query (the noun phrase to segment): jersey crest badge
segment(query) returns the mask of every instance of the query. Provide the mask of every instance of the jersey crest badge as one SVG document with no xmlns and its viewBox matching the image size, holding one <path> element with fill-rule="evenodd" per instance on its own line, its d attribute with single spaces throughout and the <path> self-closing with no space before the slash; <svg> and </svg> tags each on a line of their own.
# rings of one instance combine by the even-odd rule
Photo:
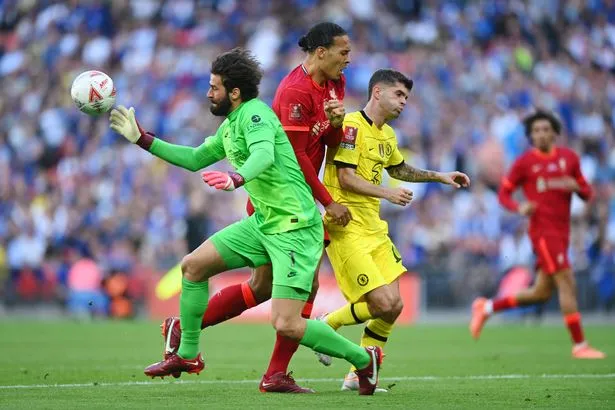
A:
<svg viewBox="0 0 615 410">
<path fill-rule="evenodd" d="M 567 170 L 566 169 L 566 162 L 565 158 L 560 158 L 559 163 L 560 169 L 563 171 Z"/>
</svg>

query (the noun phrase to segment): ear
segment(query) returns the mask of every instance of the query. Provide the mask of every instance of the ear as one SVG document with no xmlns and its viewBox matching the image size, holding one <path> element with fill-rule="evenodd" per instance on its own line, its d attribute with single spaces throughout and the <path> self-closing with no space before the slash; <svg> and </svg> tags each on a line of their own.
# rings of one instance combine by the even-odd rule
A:
<svg viewBox="0 0 615 410">
<path fill-rule="evenodd" d="M 319 46 L 315 51 L 316 54 L 318 58 L 322 59 L 325 57 L 327 50 L 325 47 Z"/>
<path fill-rule="evenodd" d="M 232 101 L 236 101 L 240 99 L 241 97 L 241 93 L 239 88 L 233 88 L 231 92 L 229 94 L 229 99 Z"/>
<path fill-rule="evenodd" d="M 379 100 L 381 98 L 381 94 L 382 90 L 380 86 L 378 85 L 376 85 L 373 87 L 372 94 L 376 100 Z"/>
</svg>

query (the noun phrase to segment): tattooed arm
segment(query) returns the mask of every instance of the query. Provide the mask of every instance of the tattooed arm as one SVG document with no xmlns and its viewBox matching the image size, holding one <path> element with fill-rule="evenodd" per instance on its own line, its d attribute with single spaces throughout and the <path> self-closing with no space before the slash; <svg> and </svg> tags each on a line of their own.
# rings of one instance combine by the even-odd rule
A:
<svg viewBox="0 0 615 410">
<path fill-rule="evenodd" d="M 423 170 L 415 168 L 404 162 L 401 163 L 401 164 L 386 168 L 389 175 L 393 178 L 409 182 L 439 182 L 445 184 L 451 185 L 457 188 L 469 186 L 470 180 L 468 176 L 463 173 L 456 171 L 444 173 L 428 170 Z"/>
<path fill-rule="evenodd" d="M 427 170 L 422 170 L 411 166 L 405 162 L 402 162 L 401 164 L 386 168 L 388 173 L 393 178 L 409 182 L 440 182 L 441 178 L 438 172 Z"/>
</svg>

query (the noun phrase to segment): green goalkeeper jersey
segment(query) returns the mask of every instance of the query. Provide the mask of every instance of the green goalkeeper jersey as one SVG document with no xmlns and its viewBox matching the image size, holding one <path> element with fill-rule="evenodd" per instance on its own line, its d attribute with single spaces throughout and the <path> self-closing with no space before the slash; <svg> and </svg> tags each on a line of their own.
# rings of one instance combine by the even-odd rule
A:
<svg viewBox="0 0 615 410">
<path fill-rule="evenodd" d="M 206 167 L 226 157 L 230 163 L 245 180 L 245 187 L 255 208 L 255 218 L 261 231 L 268 234 L 280 233 L 321 223 L 321 218 L 310 189 L 298 164 L 295 154 L 279 120 L 271 108 L 259 99 L 253 99 L 243 103 L 227 116 L 214 135 L 205 139 L 204 143 L 195 148 L 170 144 L 156 138 L 149 149 L 151 153 L 178 166 L 195 171 Z"/>
</svg>

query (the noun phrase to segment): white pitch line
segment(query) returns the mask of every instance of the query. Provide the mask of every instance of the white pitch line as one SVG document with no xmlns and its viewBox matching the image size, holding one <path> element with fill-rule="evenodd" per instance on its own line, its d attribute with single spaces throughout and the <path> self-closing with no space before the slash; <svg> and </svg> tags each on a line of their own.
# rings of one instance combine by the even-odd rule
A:
<svg viewBox="0 0 615 410">
<path fill-rule="evenodd" d="M 186 385 L 197 384 L 256 384 L 260 382 L 260 379 L 245 379 L 243 380 L 178 380 L 171 383 L 160 381 L 107 382 L 97 383 L 99 382 L 67 384 L 44 384 L 22 385 L 0 385 L 0 390 L 54 388 L 73 388 L 96 387 L 142 386 Z M 435 381 L 458 380 L 496 380 L 519 379 L 574 379 L 578 378 L 591 379 L 610 379 L 615 378 L 615 373 L 610 373 L 606 374 L 546 374 L 538 375 L 516 374 L 490 375 L 446 376 L 412 376 L 386 377 L 380 378 L 381 381 L 390 382 L 413 381 Z M 303 379 L 295 379 L 299 382 L 338 382 L 342 380 L 341 378 L 307 378 Z"/>
</svg>

